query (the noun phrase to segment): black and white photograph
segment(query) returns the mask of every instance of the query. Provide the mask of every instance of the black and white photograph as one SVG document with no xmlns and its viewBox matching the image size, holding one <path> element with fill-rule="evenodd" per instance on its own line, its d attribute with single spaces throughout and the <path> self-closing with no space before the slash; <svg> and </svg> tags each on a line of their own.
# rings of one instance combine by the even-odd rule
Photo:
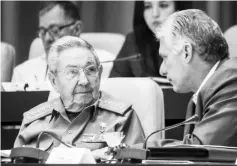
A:
<svg viewBox="0 0 237 166">
<path fill-rule="evenodd" d="M 140 165 L 147 166 L 153 164 L 160 166 L 187 165 L 210 166 L 214 165 L 233 166 L 237 164 L 237 1 L 214 0 L 194 1 L 149 0 L 121 1 L 77 1 L 73 0 L 65 1 L 23 1 L 1 0 L 1 30 L 0 34 L 1 42 L 1 93 L 0 97 L 1 119 L 1 166 L 7 166 L 26 165 L 31 166 L 62 166 L 72 164 L 77 165 L 82 164 L 86 165 L 97 164 L 101 166 L 111 164 L 115 165 L 126 164 L 133 166 Z"/>
</svg>

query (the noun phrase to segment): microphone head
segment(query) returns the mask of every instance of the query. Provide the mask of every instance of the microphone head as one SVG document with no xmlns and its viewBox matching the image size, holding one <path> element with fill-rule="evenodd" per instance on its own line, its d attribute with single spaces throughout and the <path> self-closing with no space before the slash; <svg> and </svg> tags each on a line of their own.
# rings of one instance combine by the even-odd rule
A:
<svg viewBox="0 0 237 166">
<path fill-rule="evenodd" d="M 30 87 L 29 86 L 29 84 L 27 82 L 24 86 L 24 91 L 26 91 L 26 88 Z"/>
<path fill-rule="evenodd" d="M 142 54 L 138 53 L 137 52 L 136 57 L 139 61 L 141 57 L 141 55 Z"/>
<path fill-rule="evenodd" d="M 184 124 L 195 124 L 199 122 L 199 118 L 198 115 L 194 114 L 196 115 L 194 115 L 188 119 L 186 120 L 185 120 Z"/>
</svg>

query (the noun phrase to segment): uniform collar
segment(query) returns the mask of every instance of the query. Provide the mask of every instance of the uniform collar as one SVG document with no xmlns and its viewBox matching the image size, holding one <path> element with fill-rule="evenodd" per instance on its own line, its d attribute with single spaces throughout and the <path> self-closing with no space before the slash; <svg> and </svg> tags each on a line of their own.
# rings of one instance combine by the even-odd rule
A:
<svg viewBox="0 0 237 166">
<path fill-rule="evenodd" d="M 51 101 L 50 100 L 50 105 L 51 105 L 53 109 L 51 117 L 49 122 L 51 122 L 51 121 L 53 118 L 58 116 L 59 114 L 60 113 L 64 115 L 64 114 L 66 115 L 64 106 L 60 97 L 58 98 L 56 98 Z"/>
<path fill-rule="evenodd" d="M 67 115 L 65 109 L 65 108 L 62 101 L 60 97 L 58 98 L 57 98 L 51 101 L 50 104 L 52 106 L 53 110 L 52 115 L 50 121 L 56 116 L 60 113 L 63 117 L 64 115 L 66 119 Z M 99 105 L 100 99 L 97 100 L 97 101 L 90 105 L 86 107 L 81 111 L 83 112 L 85 110 L 91 109 L 91 107 L 94 107 L 92 115 L 92 119 L 95 119 L 97 114 L 97 109 Z"/>
<path fill-rule="evenodd" d="M 197 97 L 199 93 L 202 88 L 206 83 L 212 75 L 213 75 L 217 68 L 220 62 L 219 60 L 217 63 L 216 61 L 216 63 L 209 72 L 205 78 L 202 82 L 200 86 L 196 92 L 195 94 L 194 94 L 192 99 L 195 104 L 197 104 Z"/>
</svg>

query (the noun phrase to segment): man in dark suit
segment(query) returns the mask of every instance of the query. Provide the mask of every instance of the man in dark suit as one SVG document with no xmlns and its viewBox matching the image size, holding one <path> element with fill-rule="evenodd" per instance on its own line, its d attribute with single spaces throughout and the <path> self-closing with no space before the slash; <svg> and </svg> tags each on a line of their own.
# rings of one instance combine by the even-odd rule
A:
<svg viewBox="0 0 237 166">
<path fill-rule="evenodd" d="M 203 11 L 195 9 L 191 9 L 173 13 L 157 31 L 157 36 L 160 41 L 160 55 L 163 59 L 160 69 L 161 75 L 166 76 L 172 85 L 175 92 L 182 93 L 193 92 L 195 93 L 190 101 L 187 112 L 187 118 L 195 114 L 199 115 L 200 122 L 194 125 L 186 125 L 185 128 L 183 141 L 167 140 L 160 141 L 160 146 L 166 146 L 172 144 L 199 144 L 233 146 L 237 146 L 237 63 L 237 59 L 229 59 L 228 46 L 221 30 L 216 22 L 206 15 Z"/>
</svg>

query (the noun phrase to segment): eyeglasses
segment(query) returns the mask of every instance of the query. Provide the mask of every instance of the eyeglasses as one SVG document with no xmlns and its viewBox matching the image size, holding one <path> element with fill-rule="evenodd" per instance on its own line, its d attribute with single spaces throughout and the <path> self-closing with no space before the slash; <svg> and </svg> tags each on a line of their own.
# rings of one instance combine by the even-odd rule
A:
<svg viewBox="0 0 237 166">
<path fill-rule="evenodd" d="M 64 73 L 66 77 L 66 79 L 70 80 L 71 79 L 76 78 L 74 77 L 79 77 L 82 70 L 84 72 L 86 76 L 94 77 L 97 76 L 98 72 L 98 68 L 100 68 L 94 65 L 90 65 L 86 67 L 81 69 L 71 68 L 65 70 Z M 57 72 L 62 72 L 59 70 L 57 70 Z"/>
<path fill-rule="evenodd" d="M 74 24 L 76 22 L 72 22 L 72 23 L 60 26 L 61 25 L 53 25 L 48 28 L 46 28 L 40 27 L 38 31 L 37 30 L 38 35 L 40 38 L 44 38 L 47 32 L 49 32 L 49 34 L 53 37 L 58 37 L 61 31 L 65 28 L 70 26 Z"/>
</svg>

